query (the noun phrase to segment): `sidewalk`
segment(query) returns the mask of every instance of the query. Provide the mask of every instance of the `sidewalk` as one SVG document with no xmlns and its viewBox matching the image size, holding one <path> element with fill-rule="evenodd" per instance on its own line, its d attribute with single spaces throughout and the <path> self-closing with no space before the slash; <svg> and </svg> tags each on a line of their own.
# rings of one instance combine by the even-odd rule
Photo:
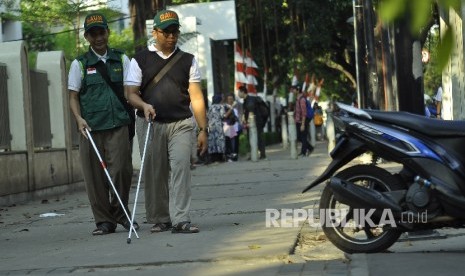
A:
<svg viewBox="0 0 465 276">
<path fill-rule="evenodd" d="M 102 236 L 91 236 L 94 224 L 85 191 L 0 208 L 0 275 L 88 274 L 93 275 L 323 275 L 430 275 L 442 267 L 442 275 L 456 275 L 465 269 L 465 262 L 458 261 L 464 257 L 465 239 L 462 231 L 451 229 L 446 231 L 448 239 L 419 241 L 404 241 L 396 243 L 390 250 L 393 254 L 357 254 L 345 257 L 343 253 L 326 240 L 320 229 L 312 229 L 308 225 L 286 228 L 265 226 L 266 209 L 290 209 L 294 208 L 317 209 L 321 190 L 321 186 L 302 195 L 301 191 L 322 172 L 330 160 L 326 151 L 326 143 L 318 142 L 315 150 L 309 158 L 290 159 L 289 152 L 276 145 L 267 148 L 268 160 L 257 162 L 245 161 L 198 166 L 193 172 L 193 182 L 192 221 L 200 226 L 201 232 L 197 234 L 150 233 L 150 224 L 145 223 L 144 190 L 142 185 L 135 218 L 140 223 L 139 240 L 132 234 L 132 244 L 126 244 L 128 234 L 120 225 L 114 234 Z M 132 209 L 136 183 L 133 183 L 130 205 Z M 48 217 L 39 216 L 49 213 Z"/>
<path fill-rule="evenodd" d="M 136 218 L 140 225 L 139 240 L 132 234 L 132 244 L 126 244 L 128 234 L 120 225 L 114 234 L 96 237 L 91 235 L 94 225 L 86 193 L 82 191 L 69 195 L 59 196 L 7 207 L 1 207 L 0 260 L 0 274 L 45 274 L 88 273 L 120 275 L 132 274 L 139 275 L 151 275 L 166 272 L 171 275 L 267 275 L 273 275 L 284 269 L 283 264 L 293 262 L 292 256 L 301 227 L 282 228 L 265 226 L 265 209 L 302 208 L 317 208 L 319 191 L 302 194 L 303 188 L 324 169 L 329 160 L 325 143 L 320 142 L 311 157 L 296 160 L 290 159 L 289 152 L 276 145 L 267 148 L 268 160 L 258 162 L 244 161 L 200 166 L 193 170 L 193 184 L 192 219 L 201 229 L 201 233 L 188 235 L 166 233 L 150 234 L 150 225 L 145 223 L 144 190 L 142 184 L 137 205 Z M 131 210 L 137 183 L 133 183 L 130 205 Z M 56 214 L 49 217 L 39 217 L 48 213 Z"/>
</svg>

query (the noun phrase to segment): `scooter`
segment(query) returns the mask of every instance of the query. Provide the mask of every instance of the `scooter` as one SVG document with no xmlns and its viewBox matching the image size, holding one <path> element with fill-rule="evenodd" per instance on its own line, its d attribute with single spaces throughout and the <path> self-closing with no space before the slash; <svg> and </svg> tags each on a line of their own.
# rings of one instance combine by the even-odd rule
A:
<svg viewBox="0 0 465 276">
<path fill-rule="evenodd" d="M 447 227 L 464 228 L 465 221 L 465 121 L 453 121 L 437 120 L 406 112 L 391 112 L 359 109 L 342 103 L 335 103 L 339 110 L 333 112 L 333 121 L 338 134 L 336 146 L 330 153 L 332 160 L 323 173 L 307 186 L 303 193 L 322 183 L 326 183 L 320 198 L 320 224 L 328 239 L 341 250 L 348 253 L 369 253 L 382 252 L 394 244 L 404 232 L 409 232 Z M 390 166 L 384 166 L 375 161 L 370 164 L 361 164 L 355 159 L 366 152 L 389 162 Z"/>
</svg>

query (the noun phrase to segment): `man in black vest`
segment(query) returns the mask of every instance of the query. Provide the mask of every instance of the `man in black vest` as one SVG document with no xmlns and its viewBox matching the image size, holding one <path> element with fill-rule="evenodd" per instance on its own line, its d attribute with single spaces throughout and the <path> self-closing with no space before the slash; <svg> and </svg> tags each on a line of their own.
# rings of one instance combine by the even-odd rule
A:
<svg viewBox="0 0 465 276">
<path fill-rule="evenodd" d="M 174 233 L 199 233 L 199 228 L 191 223 L 190 215 L 191 191 L 191 178 L 190 161 L 192 144 L 191 140 L 194 123 L 192 119 L 192 111 L 198 126 L 197 145 L 201 155 L 207 151 L 207 136 L 208 132 L 204 99 L 200 84 L 201 79 L 197 62 L 193 55 L 181 51 L 176 45 L 180 31 L 180 26 L 178 16 L 174 11 L 162 10 L 154 16 L 154 27 L 152 33 L 155 43 L 135 55 L 131 62 L 125 86 L 125 92 L 128 100 L 138 111 L 138 115 L 146 120 L 138 119 L 143 125 L 138 130 L 139 144 L 143 144 L 145 136 L 139 130 L 146 130 L 150 120 L 153 120 L 153 138 L 148 146 L 144 162 L 145 202 L 147 221 L 153 224 L 151 232 L 161 232 L 170 230 Z M 153 78 L 174 58 L 179 58 L 159 81 L 154 85 Z M 170 201 L 173 208 L 170 214 Z"/>
<path fill-rule="evenodd" d="M 123 78 L 130 61 L 123 52 L 108 47 L 108 38 L 110 33 L 106 18 L 100 14 L 89 14 L 84 20 L 84 36 L 90 45 L 88 52 L 77 58 L 71 64 L 68 80 L 68 86 L 71 110 L 74 116 L 81 135 L 79 144 L 81 164 L 87 191 L 97 228 L 91 234 L 96 235 L 102 235 L 115 232 L 116 224 L 120 224 L 129 231 L 130 224 L 102 169 L 100 162 L 90 143 L 86 134 L 85 129 L 92 131 L 92 137 L 106 165 L 116 190 L 122 201 L 128 214 L 128 200 L 132 177 L 132 164 L 129 131 L 128 127 L 131 123 L 131 115 L 125 108 Z M 139 226 L 135 222 L 133 227 L 137 230 Z"/>
</svg>

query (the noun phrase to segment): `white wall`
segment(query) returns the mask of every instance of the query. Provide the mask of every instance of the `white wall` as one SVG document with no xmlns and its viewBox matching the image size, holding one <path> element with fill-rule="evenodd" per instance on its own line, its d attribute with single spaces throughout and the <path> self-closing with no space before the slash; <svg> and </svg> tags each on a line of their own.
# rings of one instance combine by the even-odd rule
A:
<svg viewBox="0 0 465 276">
<path fill-rule="evenodd" d="M 22 38 L 22 26 L 21 22 L 8 20 L 0 16 L 0 38 L 0 42 L 4 42 L 23 39 Z M 15 7 L 17 10 L 19 6 L 19 0 L 16 0 Z M 4 12 L 4 6 L 0 7 L 0 15 Z"/>
<path fill-rule="evenodd" d="M 191 4 L 187 4 L 169 7 L 167 8 L 177 12 L 180 18 L 181 24 L 181 31 L 195 29 L 199 34 L 186 43 L 180 48 L 195 55 L 199 62 L 202 78 L 207 80 L 207 88 L 208 98 L 211 98 L 214 93 L 213 88 L 213 79 L 211 50 L 210 43 L 210 39 L 217 40 L 226 40 L 237 39 L 237 29 L 236 18 L 235 1 L 223 1 L 218 2 Z M 192 22 L 197 22 L 197 26 L 191 27 Z M 190 18 L 196 17 L 196 21 Z"/>
</svg>

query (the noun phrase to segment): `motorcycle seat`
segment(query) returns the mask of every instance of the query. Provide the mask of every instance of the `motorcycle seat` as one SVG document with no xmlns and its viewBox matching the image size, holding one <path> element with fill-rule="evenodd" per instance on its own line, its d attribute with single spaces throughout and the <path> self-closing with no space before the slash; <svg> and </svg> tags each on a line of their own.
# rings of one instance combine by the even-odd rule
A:
<svg viewBox="0 0 465 276">
<path fill-rule="evenodd" d="M 372 117 L 372 120 L 378 121 L 395 125 L 405 128 L 413 130 L 428 136 L 439 137 L 465 137 L 465 121 L 459 120 L 442 120 L 430 118 L 407 112 L 397 112 L 373 110 L 363 110 L 366 112 Z"/>
</svg>

